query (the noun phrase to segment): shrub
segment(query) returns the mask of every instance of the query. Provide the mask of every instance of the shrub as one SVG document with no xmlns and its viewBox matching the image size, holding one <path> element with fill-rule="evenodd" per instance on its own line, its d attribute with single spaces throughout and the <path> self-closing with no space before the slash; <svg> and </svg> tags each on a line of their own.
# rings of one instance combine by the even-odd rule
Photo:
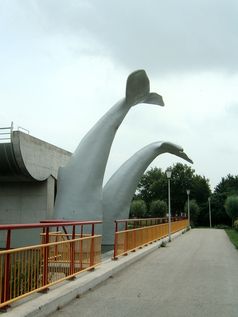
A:
<svg viewBox="0 0 238 317">
<path fill-rule="evenodd" d="M 131 204 L 130 211 L 130 218 L 135 217 L 140 218 L 144 216 L 147 210 L 147 208 L 145 202 L 142 200 L 133 200 Z"/>
<path fill-rule="evenodd" d="M 234 224 L 234 228 L 237 232 L 238 230 L 238 220 L 235 220 Z"/>
<path fill-rule="evenodd" d="M 165 201 L 159 200 L 156 200 L 152 201 L 152 202 L 150 206 L 150 212 L 153 218 L 154 217 L 165 217 L 167 212 L 167 203 Z"/>
<path fill-rule="evenodd" d="M 231 227 L 227 225 L 221 224 L 216 225 L 214 228 L 219 229 L 230 229 Z"/>
<path fill-rule="evenodd" d="M 228 196 L 225 202 L 225 204 L 224 206 L 226 211 L 228 215 L 232 220 L 233 222 L 238 216 L 238 196 L 234 195 L 232 196 Z"/>
<path fill-rule="evenodd" d="M 191 201 L 190 199 L 190 205 L 189 203 L 190 211 L 190 221 L 191 227 L 193 227 L 197 225 L 199 215 L 200 211 L 200 209 L 197 203 L 193 198 Z M 188 202 L 186 202 L 184 208 L 184 212 L 187 213 L 188 209 Z"/>
</svg>

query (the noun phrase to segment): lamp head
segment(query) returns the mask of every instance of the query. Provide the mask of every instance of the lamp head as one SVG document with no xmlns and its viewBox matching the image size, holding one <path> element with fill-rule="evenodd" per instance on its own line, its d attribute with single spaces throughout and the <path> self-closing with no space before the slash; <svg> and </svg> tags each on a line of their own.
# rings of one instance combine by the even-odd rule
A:
<svg viewBox="0 0 238 317">
<path fill-rule="evenodd" d="M 170 179 L 172 174 L 172 171 L 171 170 L 167 170 L 166 173 L 167 178 Z"/>
</svg>

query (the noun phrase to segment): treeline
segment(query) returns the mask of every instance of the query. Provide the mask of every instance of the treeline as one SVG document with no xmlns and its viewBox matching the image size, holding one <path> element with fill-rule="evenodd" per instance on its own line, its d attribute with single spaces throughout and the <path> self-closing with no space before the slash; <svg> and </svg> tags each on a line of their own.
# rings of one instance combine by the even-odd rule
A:
<svg viewBox="0 0 238 317">
<path fill-rule="evenodd" d="M 235 203 L 227 204 L 227 201 L 231 200 L 234 201 L 234 197 L 238 194 L 238 176 L 229 175 L 223 178 L 212 193 L 208 179 L 195 173 L 195 170 L 189 166 L 178 163 L 167 169 L 172 171 L 170 184 L 171 192 L 171 212 L 172 216 L 187 214 L 187 205 L 188 199 L 187 190 L 190 190 L 189 198 L 191 222 L 193 226 L 209 226 L 209 211 L 208 198 L 210 197 L 212 220 L 212 226 L 227 225 L 231 225 L 231 217 L 234 221 L 236 217 L 231 216 L 230 212 L 235 213 L 238 209 L 238 197 L 237 199 L 237 210 Z M 159 168 L 154 167 L 147 171 L 142 177 L 139 183 L 131 205 L 130 213 L 130 217 L 161 217 L 165 216 L 168 210 L 167 206 L 168 202 L 168 182 L 166 173 Z"/>
</svg>

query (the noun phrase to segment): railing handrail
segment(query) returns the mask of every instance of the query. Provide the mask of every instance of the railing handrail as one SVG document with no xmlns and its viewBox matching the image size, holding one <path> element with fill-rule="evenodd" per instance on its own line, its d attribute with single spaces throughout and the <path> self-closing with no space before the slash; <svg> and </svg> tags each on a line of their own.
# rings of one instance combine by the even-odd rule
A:
<svg viewBox="0 0 238 317">
<path fill-rule="evenodd" d="M 117 234 L 129 232 L 139 231 L 139 230 L 147 228 L 152 228 L 160 225 L 162 226 L 166 226 L 169 224 L 167 223 L 157 223 L 159 224 L 155 224 L 148 226 L 143 227 L 128 229 L 126 229 L 115 232 L 115 234 Z"/>
<path fill-rule="evenodd" d="M 11 122 L 11 126 L 4 127 L 0 127 L 0 141 L 5 141 L 7 140 L 11 142 L 13 130 L 13 122 Z M 7 130 L 10 132 L 5 132 L 5 130 Z M 8 137 L 4 137 L 7 135 L 8 135 Z M 4 132 L 1 131 L 4 130 Z"/>
<path fill-rule="evenodd" d="M 169 218 L 167 217 L 158 217 L 156 218 L 134 218 L 136 219 L 132 218 L 124 219 L 115 220 L 115 222 L 119 223 L 124 222 L 138 222 L 143 221 L 158 220 L 164 220 Z M 175 217 L 171 217 L 171 219 L 186 219 L 186 217 L 178 216 L 173 216 Z"/>
<path fill-rule="evenodd" d="M 128 221 L 133 222 L 137 222 L 141 221 L 154 220 L 163 219 L 167 219 L 167 217 L 163 217 L 161 218 L 134 218 L 136 219 L 131 218 L 127 219 L 122 219 L 116 220 L 114 221 L 118 223 L 123 222 L 127 222 L 125 221 L 130 222 Z"/>
<path fill-rule="evenodd" d="M 56 241 L 47 243 L 43 240 L 42 244 L 29 246 L 21 248 L 11 249 L 0 252 L 0 308 L 5 307 L 13 302 L 36 292 L 47 290 L 49 287 L 68 279 L 71 279 L 75 276 L 83 272 L 93 269 L 101 263 L 101 235 L 92 235 L 90 236 L 68 240 Z"/>
<path fill-rule="evenodd" d="M 42 228 L 62 226 L 66 226 L 85 225 L 96 224 L 100 224 L 103 222 L 99 220 L 97 221 L 68 221 L 62 222 L 64 221 L 58 222 L 51 222 L 41 223 L 15 224 L 6 224 L 0 225 L 0 230 L 6 230 L 21 229 L 25 229 L 30 228 L 28 229 L 38 228 Z"/>
<path fill-rule="evenodd" d="M 126 228 L 118 232 L 118 224 L 115 220 L 116 227 L 115 225 L 114 248 L 114 252 L 113 259 L 117 259 L 121 255 L 126 254 L 131 251 L 135 251 L 136 249 L 165 237 L 169 235 L 168 222 L 164 223 L 158 223 L 131 229 Z M 188 222 L 187 218 L 179 219 L 175 217 L 176 220 L 172 222 L 172 234 L 180 230 L 184 229 L 188 226 Z M 120 248 L 120 250 L 117 249 Z"/>
<path fill-rule="evenodd" d="M 69 243 L 73 243 L 77 241 L 83 241 L 97 238 L 101 236 L 102 235 L 93 235 L 95 236 L 90 236 L 79 238 L 69 240 L 54 242 L 45 243 L 41 244 L 26 246 L 27 247 L 22 247 L 6 250 L 0 250 L 0 255 L 7 254 L 17 253 L 18 252 L 31 250 L 33 249 L 42 248 L 42 249 L 47 247 L 60 245 Z"/>
</svg>

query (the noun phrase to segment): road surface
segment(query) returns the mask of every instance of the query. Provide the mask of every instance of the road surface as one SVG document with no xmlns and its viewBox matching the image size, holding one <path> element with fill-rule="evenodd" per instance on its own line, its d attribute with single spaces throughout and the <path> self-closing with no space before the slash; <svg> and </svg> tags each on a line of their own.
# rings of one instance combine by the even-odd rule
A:
<svg viewBox="0 0 238 317">
<path fill-rule="evenodd" d="M 141 316 L 176 317 L 238 317 L 238 252 L 230 242 L 224 230 L 208 229 L 194 229 L 179 237 L 166 247 L 157 250 L 106 281 L 59 310 L 49 316 L 54 317 L 70 316 L 97 317 L 137 317 Z"/>
</svg>

